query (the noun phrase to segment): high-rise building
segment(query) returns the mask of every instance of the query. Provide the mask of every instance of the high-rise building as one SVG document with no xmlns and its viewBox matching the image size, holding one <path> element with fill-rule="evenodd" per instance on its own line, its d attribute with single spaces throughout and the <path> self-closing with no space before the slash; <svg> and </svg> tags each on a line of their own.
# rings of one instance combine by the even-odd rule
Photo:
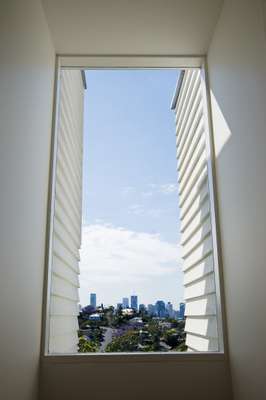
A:
<svg viewBox="0 0 266 400">
<path fill-rule="evenodd" d="M 134 295 L 132 295 L 131 298 L 131 308 L 135 310 L 136 312 L 138 309 L 138 296 Z"/>
<path fill-rule="evenodd" d="M 173 318 L 174 313 L 173 306 L 171 302 L 168 302 L 166 306 L 166 310 L 169 317 L 172 318 Z"/>
<path fill-rule="evenodd" d="M 127 308 L 129 308 L 129 298 L 125 297 L 122 299 L 122 304 L 124 309 Z"/>
<path fill-rule="evenodd" d="M 149 315 L 154 316 L 156 313 L 155 306 L 152 304 L 148 304 L 147 309 Z"/>
<path fill-rule="evenodd" d="M 123 306 L 122 303 L 117 303 L 117 308 L 116 306 L 117 311 L 118 311 L 122 310 Z"/>
<path fill-rule="evenodd" d="M 96 308 L 96 293 L 91 293 L 90 296 L 90 304 L 95 310 Z"/>
<path fill-rule="evenodd" d="M 155 308 L 156 306 L 156 313 L 158 317 L 163 318 L 165 317 L 166 313 L 165 302 L 161 300 L 158 300 L 156 303 Z"/>
<path fill-rule="evenodd" d="M 139 307 L 139 312 L 145 313 L 146 309 L 145 305 L 144 304 L 140 304 Z"/>
<path fill-rule="evenodd" d="M 183 320 L 184 320 L 185 316 L 185 303 L 180 303 L 178 317 L 178 319 Z"/>
</svg>

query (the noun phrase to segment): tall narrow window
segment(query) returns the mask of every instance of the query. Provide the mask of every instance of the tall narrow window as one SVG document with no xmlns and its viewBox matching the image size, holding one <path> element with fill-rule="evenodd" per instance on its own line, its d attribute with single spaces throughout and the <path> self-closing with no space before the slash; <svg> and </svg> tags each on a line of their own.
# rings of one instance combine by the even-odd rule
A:
<svg viewBox="0 0 266 400">
<path fill-rule="evenodd" d="M 53 167 L 50 231 L 47 315 L 47 350 L 50 354 L 85 353 L 138 353 L 157 352 L 170 353 L 189 351 L 218 351 L 219 313 L 216 300 L 219 287 L 217 272 L 217 256 L 211 166 L 205 84 L 200 70 L 161 69 L 157 70 L 61 70 L 59 84 Z M 175 119 L 169 105 L 173 93 L 172 109 L 175 113 Z"/>
</svg>

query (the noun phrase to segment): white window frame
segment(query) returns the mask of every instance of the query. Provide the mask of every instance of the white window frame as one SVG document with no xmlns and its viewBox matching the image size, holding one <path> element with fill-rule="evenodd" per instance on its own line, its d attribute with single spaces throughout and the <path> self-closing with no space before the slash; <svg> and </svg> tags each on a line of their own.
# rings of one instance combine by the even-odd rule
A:
<svg viewBox="0 0 266 400">
<path fill-rule="evenodd" d="M 189 360 L 219 360 L 228 358 L 228 348 L 226 330 L 225 305 L 222 268 L 221 243 L 219 232 L 219 224 L 215 174 L 215 158 L 210 99 L 210 92 L 208 83 L 207 64 L 205 56 L 164 56 L 150 55 L 144 56 L 128 55 L 124 56 L 116 55 L 97 55 L 79 56 L 57 55 L 56 59 L 52 127 L 51 152 L 48 203 L 45 266 L 43 306 L 42 331 L 41 356 L 45 362 L 71 362 L 113 362 L 156 362 L 164 360 L 182 361 Z M 58 117 L 60 84 L 60 69 L 174 69 L 185 69 L 189 68 L 196 68 L 201 70 L 202 77 L 205 84 L 203 96 L 205 114 L 207 119 L 206 123 L 207 137 L 207 164 L 210 196 L 211 202 L 211 219 L 212 229 L 214 264 L 217 306 L 217 317 L 219 348 L 218 352 L 179 352 L 125 353 L 48 354 L 49 328 L 49 312 L 50 302 L 52 245 L 51 241 L 53 229 L 54 199 L 57 144 Z"/>
</svg>

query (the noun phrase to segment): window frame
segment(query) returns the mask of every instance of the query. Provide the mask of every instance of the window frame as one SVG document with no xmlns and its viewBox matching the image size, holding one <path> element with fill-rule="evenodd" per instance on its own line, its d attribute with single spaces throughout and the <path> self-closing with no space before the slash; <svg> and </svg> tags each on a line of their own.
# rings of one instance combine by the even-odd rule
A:
<svg viewBox="0 0 266 400">
<path fill-rule="evenodd" d="M 191 56 L 131 55 L 95 55 L 79 56 L 57 55 L 55 66 L 54 94 L 52 118 L 52 129 L 50 159 L 49 184 L 47 214 L 45 262 L 43 297 L 43 304 L 41 350 L 41 357 L 46 361 L 65 363 L 74 362 L 139 362 L 160 362 L 164 360 L 170 361 L 199 360 L 218 360 L 228 358 L 228 348 L 226 330 L 225 305 L 222 268 L 221 241 L 219 231 L 219 218 L 215 171 L 215 155 L 209 87 L 206 56 Z M 211 210 L 211 217 L 215 280 L 217 307 L 217 316 L 219 352 L 175 352 L 171 353 L 167 352 L 133 353 L 102 353 L 52 354 L 48 353 L 49 331 L 49 317 L 51 282 L 52 241 L 55 189 L 57 142 L 59 114 L 60 82 L 60 69 L 179 69 L 187 69 L 190 68 L 200 69 L 203 83 L 203 102 L 206 121 L 206 140 L 207 164 Z"/>
</svg>

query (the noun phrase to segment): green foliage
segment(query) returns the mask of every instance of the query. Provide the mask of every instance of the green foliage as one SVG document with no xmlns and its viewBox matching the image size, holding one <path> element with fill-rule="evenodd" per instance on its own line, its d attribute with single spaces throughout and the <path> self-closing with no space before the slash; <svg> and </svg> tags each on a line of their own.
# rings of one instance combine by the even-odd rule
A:
<svg viewBox="0 0 266 400">
<path fill-rule="evenodd" d="M 171 318 L 167 318 L 166 321 L 166 322 L 170 322 L 173 328 L 177 328 L 179 326 L 179 322 L 175 319 Z"/>
<path fill-rule="evenodd" d="M 164 332 L 163 338 L 166 344 L 172 348 L 177 346 L 179 342 L 179 335 L 177 333 L 177 329 L 176 331 L 175 327 Z"/>
<path fill-rule="evenodd" d="M 149 343 L 144 349 L 144 351 L 152 351 L 152 352 L 156 351 L 160 351 L 161 349 L 160 341 L 162 332 L 158 322 L 151 319 L 146 329 L 150 336 Z"/>
<path fill-rule="evenodd" d="M 92 352 L 96 352 L 97 350 L 97 344 L 94 342 L 90 340 L 87 340 L 85 336 L 81 336 L 79 339 L 78 348 L 78 352 L 83 353 Z"/>
<path fill-rule="evenodd" d="M 176 347 L 171 350 L 173 350 L 179 352 L 185 352 L 187 351 L 187 347 L 185 343 L 185 341 L 181 343 Z"/>
<path fill-rule="evenodd" d="M 121 308 L 115 310 L 113 306 L 100 309 L 101 319 L 96 321 L 91 321 L 88 314 L 84 314 L 79 317 L 79 325 L 81 330 L 79 332 L 79 352 L 87 353 L 88 352 L 97 352 L 104 338 L 104 328 L 108 327 L 112 328 L 113 332 L 118 334 L 124 330 L 130 329 L 121 336 L 112 338 L 112 342 L 107 345 L 105 352 L 131 352 L 138 351 L 147 352 L 170 351 L 186 351 L 184 326 L 186 321 L 177 320 L 170 318 L 160 319 L 156 318 L 154 319 L 144 311 L 142 312 L 135 312 L 131 315 L 124 315 Z M 140 327 L 130 325 L 129 320 L 136 316 L 141 317 L 144 324 Z M 167 326 L 164 322 L 170 323 L 171 329 L 167 328 Z"/>
<path fill-rule="evenodd" d="M 93 327 L 90 332 L 89 336 L 91 340 L 97 343 L 100 343 L 103 339 L 103 337 L 102 328 L 98 327 Z"/>
<path fill-rule="evenodd" d="M 180 332 L 184 331 L 185 325 L 185 321 L 184 320 L 180 320 L 179 322 L 178 320 L 178 328 Z"/>
<path fill-rule="evenodd" d="M 136 351 L 138 350 L 139 336 L 138 332 L 132 330 L 127 332 L 123 335 L 119 337 L 114 338 L 111 343 L 110 342 L 106 348 L 106 352 L 129 352 Z"/>
</svg>

